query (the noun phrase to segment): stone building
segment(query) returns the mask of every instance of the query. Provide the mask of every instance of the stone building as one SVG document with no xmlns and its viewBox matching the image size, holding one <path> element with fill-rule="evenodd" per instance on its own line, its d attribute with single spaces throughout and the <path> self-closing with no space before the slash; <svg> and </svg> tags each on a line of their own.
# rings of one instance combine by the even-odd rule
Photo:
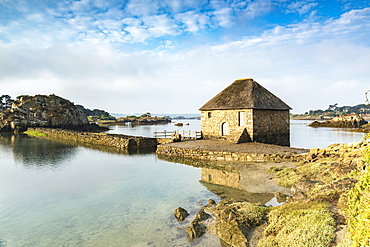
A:
<svg viewBox="0 0 370 247">
<path fill-rule="evenodd" d="M 210 100 L 199 109 L 201 112 L 201 130 L 204 139 L 218 139 L 225 140 L 236 143 L 251 142 L 256 142 L 280 145 L 285 146 L 290 146 L 290 132 L 289 113 L 290 107 L 280 99 L 249 77 L 248 79 L 240 79 L 235 81 L 230 85 Z"/>
</svg>

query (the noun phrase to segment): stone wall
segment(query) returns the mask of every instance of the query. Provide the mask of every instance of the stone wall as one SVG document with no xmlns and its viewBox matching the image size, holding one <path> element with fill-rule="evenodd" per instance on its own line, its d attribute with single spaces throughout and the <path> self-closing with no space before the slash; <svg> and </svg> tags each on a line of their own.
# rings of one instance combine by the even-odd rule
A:
<svg viewBox="0 0 370 247">
<path fill-rule="evenodd" d="M 269 162 L 298 161 L 303 160 L 306 156 L 306 154 L 296 154 L 292 153 L 278 154 L 249 153 L 233 152 L 227 152 L 209 151 L 197 149 L 183 148 L 174 147 L 163 145 L 158 145 L 156 152 L 157 154 L 178 157 L 188 158 L 200 160 L 219 161 L 229 161 L 252 162 L 262 162 L 260 163 Z"/>
<path fill-rule="evenodd" d="M 290 125 L 289 121 L 290 121 L 289 111 L 284 111 L 262 110 L 254 110 L 253 113 L 253 138 L 252 136 L 253 141 L 263 143 L 279 145 L 284 146 L 290 146 Z"/>
<path fill-rule="evenodd" d="M 245 129 L 250 136 L 253 136 L 253 109 L 244 109 L 242 110 L 224 110 L 202 111 L 201 114 L 201 126 L 202 134 L 204 139 L 214 139 L 229 140 L 235 142 Z M 245 125 L 239 127 L 239 112 L 245 112 Z M 229 133 L 225 134 L 222 130 L 222 126 L 223 122 L 228 124 Z M 248 137 L 246 141 L 252 140 Z"/>
<path fill-rule="evenodd" d="M 47 128 L 28 128 L 28 131 L 35 131 L 39 132 L 44 133 L 48 136 L 64 140 L 73 141 L 77 143 L 85 143 L 104 146 L 109 146 L 114 147 L 120 149 L 151 149 L 154 151 L 158 143 L 156 139 L 154 138 L 140 137 L 123 135 L 119 134 L 93 133 L 68 130 Z"/>
<path fill-rule="evenodd" d="M 289 112 L 288 110 L 282 111 L 264 110 L 246 109 L 241 109 L 239 110 L 224 110 L 202 111 L 201 114 L 201 126 L 202 134 L 204 139 L 215 139 L 226 140 L 235 143 L 239 143 L 253 141 L 264 143 L 286 146 L 290 146 L 290 135 Z M 227 123 L 228 127 L 228 133 L 224 133 L 222 125 Z M 244 113 L 245 117 L 244 121 L 240 120 L 240 113 Z"/>
</svg>

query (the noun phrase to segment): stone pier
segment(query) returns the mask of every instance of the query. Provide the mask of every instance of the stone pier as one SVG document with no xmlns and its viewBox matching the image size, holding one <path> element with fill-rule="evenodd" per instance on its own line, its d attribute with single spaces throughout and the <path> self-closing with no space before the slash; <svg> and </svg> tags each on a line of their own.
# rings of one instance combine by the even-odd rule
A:
<svg viewBox="0 0 370 247">
<path fill-rule="evenodd" d="M 133 136 L 129 136 L 120 134 L 92 133 L 60 129 L 46 128 L 28 128 L 28 131 L 35 131 L 46 134 L 49 137 L 65 140 L 71 141 L 76 143 L 89 144 L 114 147 L 117 149 L 150 149 L 154 151 L 156 148 L 158 143 L 157 139 L 153 138 Z"/>
</svg>

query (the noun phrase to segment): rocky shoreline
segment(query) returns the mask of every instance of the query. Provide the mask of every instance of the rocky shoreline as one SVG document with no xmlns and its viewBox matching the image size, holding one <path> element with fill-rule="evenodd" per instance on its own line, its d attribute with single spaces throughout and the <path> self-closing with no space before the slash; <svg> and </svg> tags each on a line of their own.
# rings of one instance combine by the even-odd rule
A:
<svg viewBox="0 0 370 247">
<path fill-rule="evenodd" d="M 356 128 L 357 130 L 361 129 L 365 129 L 365 128 L 368 123 L 363 117 L 357 114 L 345 114 L 323 122 L 315 121 L 309 124 L 309 126 L 314 127 L 324 127 L 343 128 Z"/>
<path fill-rule="evenodd" d="M 211 201 L 199 211 L 188 225 L 186 231 L 190 240 L 201 237 L 205 232 L 218 236 L 225 246 L 311 246 L 313 242 L 318 246 L 358 246 L 368 246 L 370 242 L 370 233 L 365 226 L 355 220 L 367 216 L 370 212 L 362 210 L 353 211 L 353 207 L 358 207 L 358 201 L 362 202 L 359 207 L 369 207 L 370 199 L 366 197 L 370 192 L 370 188 L 360 185 L 370 180 L 369 171 L 370 144 L 365 141 L 359 143 L 339 144 L 334 144 L 322 149 L 312 149 L 305 155 L 305 159 L 292 166 L 288 166 L 283 163 L 276 163 L 275 167 L 269 167 L 270 175 L 276 178 L 278 185 L 290 188 L 290 192 L 286 195 L 286 202 L 283 206 L 273 207 L 267 207 L 262 204 L 228 199 L 223 199 L 217 204 Z M 360 190 L 367 190 L 354 199 L 352 195 Z M 363 230 L 362 239 L 358 239 L 358 229 Z"/>
</svg>

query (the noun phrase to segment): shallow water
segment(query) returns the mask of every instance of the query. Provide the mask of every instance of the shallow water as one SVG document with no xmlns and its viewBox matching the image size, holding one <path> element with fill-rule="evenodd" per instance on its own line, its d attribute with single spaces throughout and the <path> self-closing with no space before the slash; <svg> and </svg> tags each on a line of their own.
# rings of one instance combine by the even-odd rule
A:
<svg viewBox="0 0 370 247">
<path fill-rule="evenodd" d="M 158 159 L 155 154 L 143 154 L 127 155 L 110 153 L 88 148 L 64 144 L 53 141 L 22 136 L 4 136 L 0 137 L 0 246 L 181 246 L 220 246 L 219 240 L 209 234 L 191 243 L 186 237 L 185 228 L 191 219 L 183 223 L 177 222 L 173 216 L 174 209 L 180 206 L 186 208 L 193 216 L 208 199 L 220 200 L 220 196 L 234 195 L 272 205 L 280 203 L 270 194 L 254 194 L 244 191 L 239 191 L 230 187 L 211 184 L 200 183 L 202 172 L 201 168 Z M 309 148 L 316 147 L 323 147 L 335 142 L 345 142 L 360 141 L 365 134 L 341 131 L 334 131 L 327 128 L 313 129 L 306 126 L 303 121 L 292 123 L 292 146 Z M 149 136 L 155 131 L 179 129 L 199 130 L 199 120 L 184 120 L 191 124 L 173 128 L 173 124 L 154 126 L 116 126 L 109 132 Z"/>
<path fill-rule="evenodd" d="M 184 236 L 184 224 L 178 224 L 171 212 L 180 205 L 191 211 L 197 211 L 201 205 L 200 199 L 219 199 L 198 182 L 201 175 L 200 169 L 180 164 L 176 164 L 156 159 L 155 154 L 135 155 L 120 155 L 33 138 L 19 137 L 12 139 L 2 137 L 0 148 L 0 235 L 2 246 L 186 246 L 190 244 Z M 213 242 L 217 239 L 210 237 L 194 243 L 195 246 L 207 246 L 206 242 Z"/>
</svg>

